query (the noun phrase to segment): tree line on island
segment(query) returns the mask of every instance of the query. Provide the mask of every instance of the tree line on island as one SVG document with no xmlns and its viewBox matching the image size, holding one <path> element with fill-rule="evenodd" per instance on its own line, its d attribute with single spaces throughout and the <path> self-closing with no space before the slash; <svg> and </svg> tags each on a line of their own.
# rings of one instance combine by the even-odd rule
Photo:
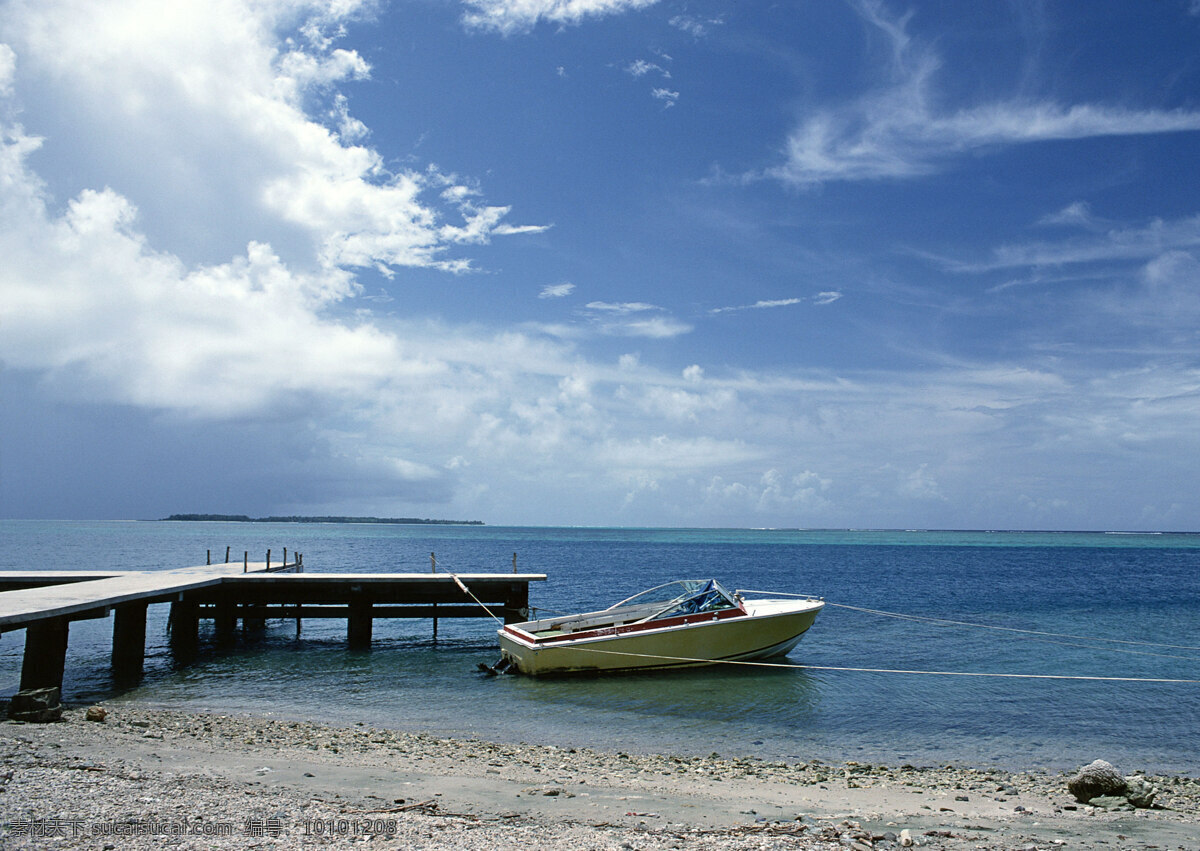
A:
<svg viewBox="0 0 1200 851">
<path fill-rule="evenodd" d="M 467 521 L 420 518 L 394 518 L 331 516 L 275 516 L 255 518 L 247 515 L 212 514 L 173 514 L 162 520 L 169 521 L 243 522 L 254 523 L 331 523 L 354 524 L 396 524 L 425 525 L 485 525 L 482 521 L 474 520 Z"/>
</svg>

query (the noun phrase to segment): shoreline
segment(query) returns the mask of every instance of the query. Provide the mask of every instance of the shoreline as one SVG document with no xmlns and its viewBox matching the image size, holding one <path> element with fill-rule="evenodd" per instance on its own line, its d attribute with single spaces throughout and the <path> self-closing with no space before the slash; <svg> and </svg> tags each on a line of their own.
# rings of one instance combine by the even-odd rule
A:
<svg viewBox="0 0 1200 851">
<path fill-rule="evenodd" d="M 1114 813 L 1075 802 L 1065 788 L 1070 772 L 960 767 L 923 768 L 733 757 L 630 753 L 527 743 L 507 744 L 353 725 L 334 726 L 249 715 L 184 712 L 120 703 L 108 706 L 104 722 L 87 721 L 84 708 L 66 709 L 63 722 L 46 724 L 0 723 L 2 811 L 6 847 L 97 848 L 107 842 L 116 847 L 152 847 L 168 836 L 180 848 L 291 848 L 372 839 L 401 847 L 478 849 L 499 847 L 576 848 L 898 848 L 906 838 L 918 847 L 1015 849 L 1040 846 L 1200 849 L 1200 779 L 1170 776 L 1148 777 L 1159 789 L 1158 808 Z"/>
</svg>

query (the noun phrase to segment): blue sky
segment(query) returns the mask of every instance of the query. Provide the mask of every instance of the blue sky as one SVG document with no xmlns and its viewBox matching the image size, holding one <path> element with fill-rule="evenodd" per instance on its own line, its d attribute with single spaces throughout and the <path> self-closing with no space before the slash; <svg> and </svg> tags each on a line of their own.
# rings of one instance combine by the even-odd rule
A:
<svg viewBox="0 0 1200 851">
<path fill-rule="evenodd" d="M 151 518 L 179 512 L 425 516 L 520 524 L 1200 530 L 1200 60 L 1200 2 L 755 2 L 751 0 L 208 0 L 197 2 L 6 0 L 0 3 L 0 517 Z"/>
</svg>

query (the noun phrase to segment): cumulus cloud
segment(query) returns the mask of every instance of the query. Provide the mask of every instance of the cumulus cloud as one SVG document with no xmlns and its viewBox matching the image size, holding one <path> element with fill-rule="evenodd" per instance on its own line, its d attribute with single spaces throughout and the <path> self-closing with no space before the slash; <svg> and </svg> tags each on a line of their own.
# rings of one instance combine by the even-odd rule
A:
<svg viewBox="0 0 1200 851">
<path fill-rule="evenodd" d="M 526 32 L 542 21 L 560 25 L 577 25 L 587 18 L 618 14 L 654 5 L 659 0 L 464 0 L 467 9 L 462 19 L 468 27 L 493 30 L 505 34 Z"/>
<path fill-rule="evenodd" d="M 1017 99 L 987 103 L 954 111 L 939 111 L 936 83 L 943 63 L 935 51 L 908 33 L 911 14 L 897 18 L 878 0 L 858 0 L 856 7 L 863 20 L 887 38 L 892 52 L 888 79 L 876 89 L 843 106 L 813 110 L 787 137 L 785 163 L 768 171 L 768 176 L 793 185 L 811 185 L 827 181 L 905 178 L 932 173 L 963 153 L 994 147 L 1045 141 L 1200 130 L 1200 112 L 1188 110 L 1143 110 L 1100 104 L 1065 105 L 1057 102 Z"/>
<path fill-rule="evenodd" d="M 482 203 L 476 186 L 432 167 L 420 172 L 390 172 L 377 152 L 349 140 L 366 134 L 337 92 L 329 103 L 342 128 L 334 134 L 305 110 L 308 99 L 370 74 L 368 64 L 353 50 L 331 49 L 332 37 L 319 37 L 356 12 L 356 2 L 177 3 L 150 11 L 138 0 L 103 5 L 50 0 L 36 4 L 8 4 L 0 29 L 0 91 L 10 103 L 0 114 L 0 317 L 6 327 L 0 354 L 11 365 L 71 372 L 101 397 L 141 405 L 219 415 L 251 411 L 295 395 L 358 396 L 391 376 L 426 369 L 419 358 L 408 360 L 398 340 L 370 323 L 334 322 L 324 312 L 359 292 L 352 269 L 415 266 L 461 271 L 471 267 L 469 258 L 447 256 L 451 248 L 544 228 L 506 223 L 509 207 Z M 29 161 L 36 151 L 46 173 L 90 173 L 96 184 L 72 187 L 73 197 L 57 199 Z M 29 101 L 12 85 L 17 64 L 44 95 Z M 51 133 L 52 147 L 11 117 L 17 114 Z M 286 37 L 298 14 L 310 48 Z M 225 227 L 241 241 L 221 239 Z"/>
</svg>

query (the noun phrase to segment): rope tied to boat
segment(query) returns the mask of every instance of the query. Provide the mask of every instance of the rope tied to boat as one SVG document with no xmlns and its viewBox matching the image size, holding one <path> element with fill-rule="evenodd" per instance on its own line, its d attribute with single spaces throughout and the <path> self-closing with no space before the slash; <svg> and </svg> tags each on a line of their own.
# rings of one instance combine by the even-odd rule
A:
<svg viewBox="0 0 1200 851">
<path fill-rule="evenodd" d="M 730 660 L 714 660 L 699 658 L 638 653 L 598 648 L 575 647 L 574 650 L 587 652 L 674 662 L 682 664 L 719 664 L 754 667 L 847 672 L 994 678 L 1118 682 L 1174 684 L 1200 684 L 1200 679 L 1101 676 L 976 672 L 876 668 L 841 666 L 828 666 L 773 662 Z"/>
<path fill-rule="evenodd" d="M 712 659 L 642 653 L 576 645 L 573 649 L 577 651 L 653 660 L 680 665 L 716 664 L 766 668 L 821 671 L 1013 679 L 1173 684 L 1200 684 L 1200 679 L 1186 678 L 1014 673 L 905 669 L 875 667 L 818 665 L 729 659 Z M 828 606 L 869 614 L 938 625 L 986 629 L 1029 636 L 1035 640 L 1054 638 L 1102 642 L 1112 645 L 1154 647 L 1181 650 L 1200 650 L 1197 646 L 1124 639 L 1115 639 L 1001 626 L 927 616 L 907 614 L 823 601 Z M 1112 646 L 1094 648 L 1107 651 L 1183 659 L 1196 659 L 1189 656 L 1149 653 Z M 764 594 L 779 597 L 818 599 L 811 595 L 740 589 L 735 593 Z"/>
<path fill-rule="evenodd" d="M 435 559 L 433 563 L 435 571 L 438 567 L 442 567 L 442 572 L 449 576 L 458 587 L 478 605 L 495 621 L 503 627 L 504 621 L 499 617 L 471 591 L 465 583 L 453 572 L 445 569 L 444 566 Z"/>
<path fill-rule="evenodd" d="M 893 612 L 825 601 L 828 606 L 877 615 L 916 621 L 958 626 L 966 626 L 983 629 L 1052 637 L 1140 646 L 1200 651 L 1200 646 L 1174 644 L 1122 639 L 1114 639 L 1000 626 L 972 622 Z M 779 592 L 749 590 L 744 593 L 767 594 L 780 597 L 806 598 L 810 595 L 790 594 Z"/>
</svg>

